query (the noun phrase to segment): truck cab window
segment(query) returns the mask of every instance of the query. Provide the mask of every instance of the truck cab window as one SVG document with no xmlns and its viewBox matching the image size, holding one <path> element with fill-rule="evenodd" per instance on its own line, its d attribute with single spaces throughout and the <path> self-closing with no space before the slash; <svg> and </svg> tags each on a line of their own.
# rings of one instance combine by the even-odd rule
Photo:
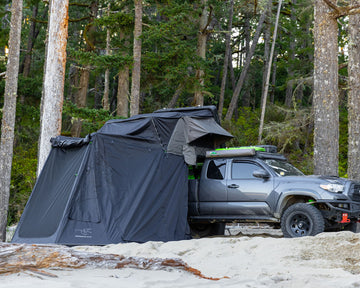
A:
<svg viewBox="0 0 360 288">
<path fill-rule="evenodd" d="M 211 179 L 215 179 L 222 180 L 225 178 L 226 162 L 223 160 L 210 160 L 209 163 L 207 171 L 207 178 Z"/>
<path fill-rule="evenodd" d="M 232 179 L 249 179 L 256 178 L 252 175 L 255 170 L 259 170 L 260 168 L 259 166 L 253 163 L 245 162 L 233 162 L 232 165 L 232 170 L 231 175 L 232 173 Z"/>
</svg>

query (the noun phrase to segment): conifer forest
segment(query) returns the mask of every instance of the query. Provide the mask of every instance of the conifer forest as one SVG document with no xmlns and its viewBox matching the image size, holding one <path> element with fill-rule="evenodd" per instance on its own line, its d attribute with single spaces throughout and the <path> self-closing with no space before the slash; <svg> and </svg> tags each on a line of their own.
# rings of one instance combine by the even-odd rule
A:
<svg viewBox="0 0 360 288">
<path fill-rule="evenodd" d="M 215 105 L 218 109 L 221 125 L 235 137 L 227 146 L 245 146 L 261 144 L 275 145 L 298 168 L 306 174 L 323 174 L 360 179 L 360 0 L 166 0 L 0 0 L 0 101 L 2 122 L 0 158 L 0 196 L 0 207 L 4 205 L 4 195 L 8 197 L 7 224 L 17 223 L 36 181 L 38 162 L 48 152 L 40 150 L 49 140 L 48 135 L 60 134 L 80 138 L 96 131 L 108 120 L 152 112 L 159 109 L 203 105 Z"/>
</svg>

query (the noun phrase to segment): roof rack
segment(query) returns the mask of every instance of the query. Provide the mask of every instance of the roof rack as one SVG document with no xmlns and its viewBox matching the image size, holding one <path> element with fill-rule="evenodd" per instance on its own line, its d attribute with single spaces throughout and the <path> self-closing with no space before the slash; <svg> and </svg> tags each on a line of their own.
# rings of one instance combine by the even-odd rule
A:
<svg viewBox="0 0 360 288">
<path fill-rule="evenodd" d="M 256 153 L 255 147 L 236 147 L 232 148 L 228 148 L 218 149 L 211 151 L 206 151 L 206 158 L 213 158 L 226 157 L 245 156 L 254 156 Z M 261 150 L 259 151 L 265 151 L 265 149 Z"/>
<path fill-rule="evenodd" d="M 207 151 L 206 154 L 206 158 L 213 158 L 226 157 L 247 156 L 253 156 L 258 152 L 277 153 L 277 147 L 272 145 L 260 145 L 256 146 L 246 146 L 240 147 L 222 148 L 211 151 Z"/>
<path fill-rule="evenodd" d="M 277 153 L 277 146 L 273 145 L 258 145 L 255 147 L 260 147 L 265 149 L 266 152 L 271 153 Z"/>
</svg>

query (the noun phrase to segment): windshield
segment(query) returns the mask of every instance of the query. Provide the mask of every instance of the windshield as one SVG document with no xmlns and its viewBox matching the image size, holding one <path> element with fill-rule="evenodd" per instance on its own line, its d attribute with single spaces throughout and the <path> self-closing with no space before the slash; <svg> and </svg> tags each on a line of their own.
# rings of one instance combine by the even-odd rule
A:
<svg viewBox="0 0 360 288">
<path fill-rule="evenodd" d="M 274 159 L 264 159 L 265 163 L 266 163 L 275 171 L 277 175 L 282 176 L 303 176 L 304 174 L 299 170 L 295 167 L 293 166 L 289 163 L 288 162 Z"/>
</svg>

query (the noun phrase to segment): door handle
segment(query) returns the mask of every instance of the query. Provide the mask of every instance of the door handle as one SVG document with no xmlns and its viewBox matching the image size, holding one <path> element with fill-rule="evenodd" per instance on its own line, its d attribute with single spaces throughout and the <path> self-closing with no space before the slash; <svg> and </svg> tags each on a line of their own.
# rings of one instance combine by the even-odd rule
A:
<svg viewBox="0 0 360 288">
<path fill-rule="evenodd" d="M 231 184 L 226 187 L 231 188 L 235 189 L 240 187 L 238 186 L 240 185 L 235 184 Z"/>
</svg>

